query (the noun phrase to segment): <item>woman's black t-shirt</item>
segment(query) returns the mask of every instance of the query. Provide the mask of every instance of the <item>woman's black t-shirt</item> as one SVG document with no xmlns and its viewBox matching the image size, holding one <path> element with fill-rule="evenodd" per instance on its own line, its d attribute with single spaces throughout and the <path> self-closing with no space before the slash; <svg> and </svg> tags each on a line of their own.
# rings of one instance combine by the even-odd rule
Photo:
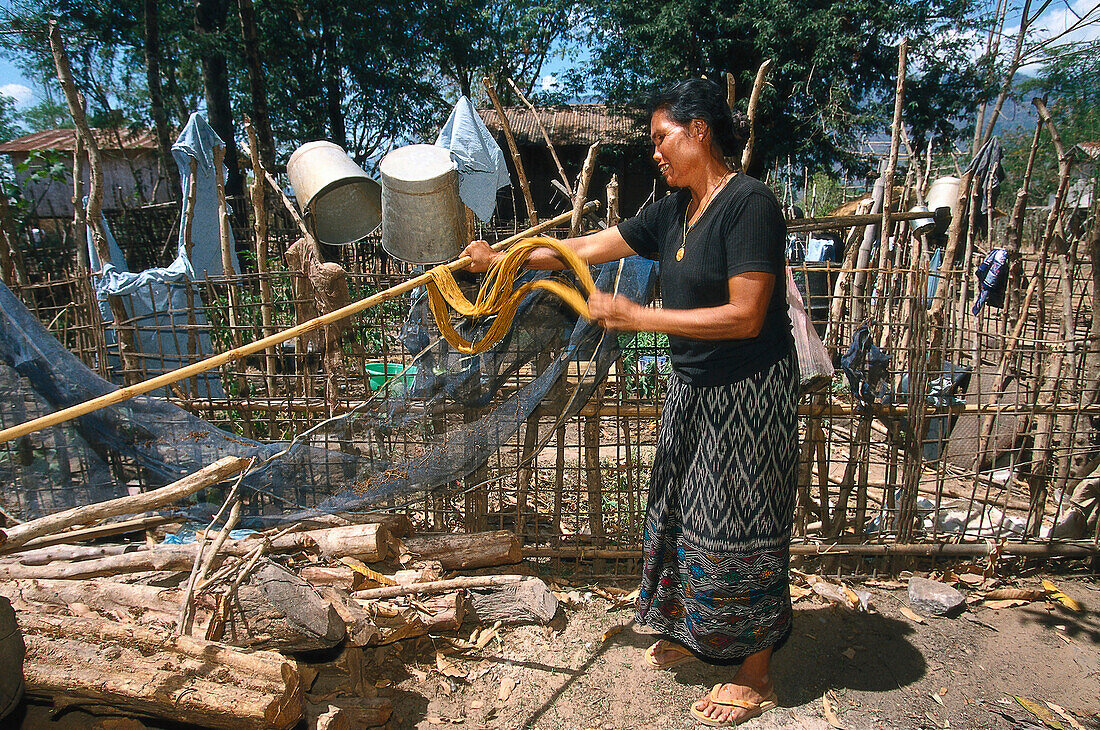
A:
<svg viewBox="0 0 1100 730">
<path fill-rule="evenodd" d="M 685 212 L 692 197 L 687 189 L 680 190 L 644 208 L 637 216 L 617 225 L 623 238 L 638 254 L 660 262 L 661 295 L 665 309 L 685 309 L 711 307 L 729 303 L 728 278 L 746 272 L 763 272 L 775 275 L 775 283 L 760 335 L 748 339 L 702 340 L 669 336 L 674 371 L 691 385 L 710 386 L 730 384 L 768 368 L 793 350 L 793 341 L 787 308 L 784 248 L 786 229 L 780 206 L 771 190 L 754 178 L 738 173 L 725 186 L 686 234 L 685 256 L 678 262 L 675 255 L 684 241 Z"/>
</svg>

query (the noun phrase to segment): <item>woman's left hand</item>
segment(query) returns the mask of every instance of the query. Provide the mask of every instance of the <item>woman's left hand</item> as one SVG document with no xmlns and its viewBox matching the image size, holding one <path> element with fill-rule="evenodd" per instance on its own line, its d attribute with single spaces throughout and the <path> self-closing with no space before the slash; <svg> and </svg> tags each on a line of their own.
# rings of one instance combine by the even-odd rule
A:
<svg viewBox="0 0 1100 730">
<path fill-rule="evenodd" d="M 636 331 L 640 329 L 639 317 L 646 309 L 626 297 L 607 294 L 595 289 L 587 299 L 592 321 L 605 329 L 623 331 Z"/>
</svg>

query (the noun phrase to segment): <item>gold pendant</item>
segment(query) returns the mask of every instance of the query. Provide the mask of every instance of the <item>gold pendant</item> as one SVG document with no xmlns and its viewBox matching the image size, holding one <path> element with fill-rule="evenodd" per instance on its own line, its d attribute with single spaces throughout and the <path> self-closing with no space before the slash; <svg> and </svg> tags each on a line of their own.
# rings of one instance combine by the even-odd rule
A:
<svg viewBox="0 0 1100 730">
<path fill-rule="evenodd" d="M 676 253 L 676 260 L 681 261 L 685 254 L 685 250 L 683 246 L 681 246 Z"/>
</svg>

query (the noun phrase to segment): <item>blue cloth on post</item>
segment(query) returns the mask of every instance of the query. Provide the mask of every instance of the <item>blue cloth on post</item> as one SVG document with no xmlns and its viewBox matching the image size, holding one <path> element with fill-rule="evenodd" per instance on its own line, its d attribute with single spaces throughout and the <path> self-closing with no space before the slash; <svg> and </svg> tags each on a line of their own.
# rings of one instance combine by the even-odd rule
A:
<svg viewBox="0 0 1100 730">
<path fill-rule="evenodd" d="M 511 184 L 504 154 L 468 98 L 462 95 L 443 128 L 435 144 L 450 150 L 457 167 L 459 178 L 459 194 L 462 201 L 483 222 L 489 222 L 495 208 L 497 190 Z"/>
<path fill-rule="evenodd" d="M 1003 248 L 996 248 L 986 256 L 976 269 L 975 274 L 978 281 L 978 295 L 971 312 L 977 316 L 984 304 L 999 308 L 1003 306 L 1008 277 L 1008 251 Z"/>
<path fill-rule="evenodd" d="M 193 280 L 223 275 L 218 214 L 217 184 L 214 174 L 214 147 L 224 147 L 224 143 L 209 125 L 203 116 L 196 112 L 192 114 L 187 124 L 172 147 L 172 153 L 179 169 L 184 201 L 184 208 L 179 231 L 178 255 L 184 258 L 188 276 Z M 191 232 L 192 247 L 189 256 L 186 255 L 186 221 L 188 216 L 187 199 L 191 177 L 190 159 L 196 160 L 197 181 Z M 240 271 L 231 229 L 229 239 L 231 263 L 235 272 Z M 226 173 L 224 167 L 219 173 L 224 181 Z"/>
</svg>

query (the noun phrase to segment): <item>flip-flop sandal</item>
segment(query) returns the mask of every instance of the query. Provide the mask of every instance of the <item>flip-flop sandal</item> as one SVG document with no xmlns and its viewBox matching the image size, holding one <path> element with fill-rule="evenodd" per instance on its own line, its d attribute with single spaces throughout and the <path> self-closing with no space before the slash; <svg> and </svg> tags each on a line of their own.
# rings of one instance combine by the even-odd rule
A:
<svg viewBox="0 0 1100 730">
<path fill-rule="evenodd" d="M 709 693 L 708 698 L 712 704 L 746 710 L 747 712 L 737 720 L 718 721 L 708 717 L 695 707 L 694 702 L 690 708 L 691 715 L 698 721 L 708 726 L 717 727 L 732 727 L 743 723 L 777 707 L 777 697 L 774 692 L 758 703 L 740 700 L 720 700 L 717 695 L 724 684 L 716 684 Z"/>
<path fill-rule="evenodd" d="M 676 658 L 668 661 L 658 661 L 655 656 L 656 643 L 645 650 L 644 657 L 644 664 L 648 669 L 663 670 L 670 669 L 677 666 L 699 660 L 689 650 L 678 648 L 670 642 L 666 642 L 664 649 L 666 652 L 670 648 L 675 652 L 679 654 Z"/>
</svg>

